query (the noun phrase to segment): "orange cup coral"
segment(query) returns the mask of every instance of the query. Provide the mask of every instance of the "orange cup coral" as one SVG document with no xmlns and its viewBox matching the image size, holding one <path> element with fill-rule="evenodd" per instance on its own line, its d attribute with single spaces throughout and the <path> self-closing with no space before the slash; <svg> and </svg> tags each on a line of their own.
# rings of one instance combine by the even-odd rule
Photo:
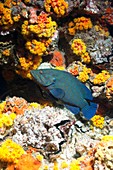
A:
<svg viewBox="0 0 113 170">
<path fill-rule="evenodd" d="M 104 117 L 103 117 L 99 115 L 95 115 L 91 120 L 94 126 L 102 129 L 104 125 Z"/>
<path fill-rule="evenodd" d="M 47 12 L 50 12 L 52 8 L 54 12 L 59 16 L 61 16 L 65 14 L 68 7 L 68 2 L 67 2 L 64 0 L 45 0 L 45 1 L 44 5 Z"/>
<path fill-rule="evenodd" d="M 110 77 L 110 73 L 108 71 L 104 70 L 102 70 L 102 72 L 96 75 L 94 79 L 93 78 L 93 83 L 96 84 L 101 84 L 106 82 Z"/>
<path fill-rule="evenodd" d="M 82 17 L 78 18 L 76 18 L 72 21 L 70 22 L 68 26 L 68 30 L 70 35 L 74 35 L 77 30 L 85 30 L 93 28 L 91 27 L 93 26 L 90 18 Z"/>
<path fill-rule="evenodd" d="M 85 53 L 81 55 L 81 58 L 84 63 L 88 63 L 92 60 L 91 59 L 89 55 L 88 52 L 85 52 Z"/>
<path fill-rule="evenodd" d="M 53 19 L 52 18 L 48 16 L 48 14 L 44 12 L 41 12 L 39 16 L 38 15 L 36 24 L 29 24 L 28 21 L 24 21 L 24 23 L 22 25 L 22 34 L 25 36 L 31 35 L 29 34 L 32 33 L 36 35 L 41 38 L 45 37 L 47 38 L 52 37 L 56 30 L 57 26 L 56 22 L 51 20 Z"/>
<path fill-rule="evenodd" d="M 112 98 L 113 94 L 113 76 L 112 76 L 107 80 L 106 85 L 106 96 L 108 99 Z"/>
<path fill-rule="evenodd" d="M 83 43 L 82 39 L 75 39 L 72 41 L 71 48 L 72 49 L 74 54 L 79 55 L 84 54 L 86 51 L 86 46 L 84 42 Z"/>
<path fill-rule="evenodd" d="M 11 17 L 11 10 L 8 8 L 4 7 L 4 4 L 0 2 L 0 15 L 1 13 L 0 25 L 10 25 L 8 24 L 12 25 L 13 23 L 13 21 Z"/>
<path fill-rule="evenodd" d="M 41 42 L 34 39 L 32 41 L 28 41 L 25 46 L 26 46 L 26 47 L 31 53 L 36 55 L 37 54 L 39 55 L 37 56 L 42 56 L 45 51 L 46 51 L 46 47 L 45 47 L 44 43 Z"/>
<path fill-rule="evenodd" d="M 92 23 L 90 18 L 82 17 L 78 18 L 75 18 L 74 20 L 75 26 L 77 30 L 84 30 L 85 29 L 86 30 L 92 28 Z"/>
</svg>

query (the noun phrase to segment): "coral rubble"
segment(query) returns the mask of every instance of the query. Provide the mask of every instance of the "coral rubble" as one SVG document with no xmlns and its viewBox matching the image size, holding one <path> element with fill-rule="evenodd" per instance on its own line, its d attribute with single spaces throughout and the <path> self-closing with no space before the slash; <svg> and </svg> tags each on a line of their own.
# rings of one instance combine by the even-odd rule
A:
<svg viewBox="0 0 113 170">
<path fill-rule="evenodd" d="M 78 116 L 75 117 L 72 113 L 65 108 L 62 108 L 45 105 L 45 106 L 38 103 L 30 103 L 26 102 L 28 106 L 21 114 L 16 113 L 16 119 L 13 115 L 14 120 L 12 124 L 8 127 L 7 132 L 7 136 L 5 131 L 2 131 L 2 127 L 0 127 L 0 133 L 2 136 L 2 140 L 0 147 L 1 152 L 0 157 L 0 162 L 5 164 L 7 168 L 11 167 L 17 169 L 27 168 L 29 164 L 31 169 L 32 170 L 36 168 L 47 169 L 51 170 L 56 168 L 60 170 L 65 168 L 69 169 L 80 169 L 91 168 L 96 170 L 97 167 L 101 168 L 101 167 L 110 169 L 112 166 L 112 147 L 113 135 L 112 131 L 113 125 L 113 118 L 106 116 L 95 115 L 91 120 L 87 121 L 82 119 Z M 1 115 L 7 115 L 11 112 L 5 109 L 8 103 L 4 101 L 0 106 Z M 21 102 L 22 98 L 14 97 L 12 98 L 6 99 L 10 101 L 16 99 Z M 5 118 L 3 122 L 5 126 Z M 30 162 L 28 163 L 28 158 Z"/>
</svg>

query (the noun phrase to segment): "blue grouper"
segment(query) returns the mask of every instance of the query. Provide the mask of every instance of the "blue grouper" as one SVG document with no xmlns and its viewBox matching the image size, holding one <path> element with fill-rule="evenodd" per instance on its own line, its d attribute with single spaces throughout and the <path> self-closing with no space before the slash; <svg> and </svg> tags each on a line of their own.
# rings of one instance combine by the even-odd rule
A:
<svg viewBox="0 0 113 170">
<path fill-rule="evenodd" d="M 62 101 L 62 102 L 66 108 L 72 112 L 72 113 L 77 114 L 81 111 L 86 119 L 90 119 L 95 115 L 97 108 L 97 104 L 93 102 L 93 99 L 91 91 L 82 83 L 75 77 L 73 75 L 66 71 L 64 71 L 53 69 L 40 69 L 38 70 L 33 70 L 32 69 L 31 74 L 38 84 L 45 88 L 45 90 L 48 90 L 51 95 L 56 99 Z"/>
</svg>

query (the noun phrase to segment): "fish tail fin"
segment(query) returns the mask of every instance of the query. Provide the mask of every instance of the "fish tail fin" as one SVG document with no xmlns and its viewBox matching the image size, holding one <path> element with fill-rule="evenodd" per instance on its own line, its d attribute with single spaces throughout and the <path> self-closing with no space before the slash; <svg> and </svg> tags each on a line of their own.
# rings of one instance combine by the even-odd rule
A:
<svg viewBox="0 0 113 170">
<path fill-rule="evenodd" d="M 85 118 L 89 120 L 90 119 L 96 114 L 96 112 L 98 105 L 96 103 L 90 102 L 90 105 L 86 105 L 82 110 L 83 114 L 85 117 Z"/>
</svg>

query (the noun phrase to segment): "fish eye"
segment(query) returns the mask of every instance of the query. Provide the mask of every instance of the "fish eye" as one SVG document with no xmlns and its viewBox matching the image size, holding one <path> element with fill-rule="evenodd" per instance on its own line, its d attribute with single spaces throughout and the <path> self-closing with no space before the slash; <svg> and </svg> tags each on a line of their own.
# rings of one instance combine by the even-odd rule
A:
<svg viewBox="0 0 113 170">
<path fill-rule="evenodd" d="M 56 78 L 53 78 L 53 82 L 57 81 L 56 80 Z"/>
<path fill-rule="evenodd" d="M 41 70 L 38 72 L 41 74 L 43 74 L 43 71 Z"/>
</svg>

